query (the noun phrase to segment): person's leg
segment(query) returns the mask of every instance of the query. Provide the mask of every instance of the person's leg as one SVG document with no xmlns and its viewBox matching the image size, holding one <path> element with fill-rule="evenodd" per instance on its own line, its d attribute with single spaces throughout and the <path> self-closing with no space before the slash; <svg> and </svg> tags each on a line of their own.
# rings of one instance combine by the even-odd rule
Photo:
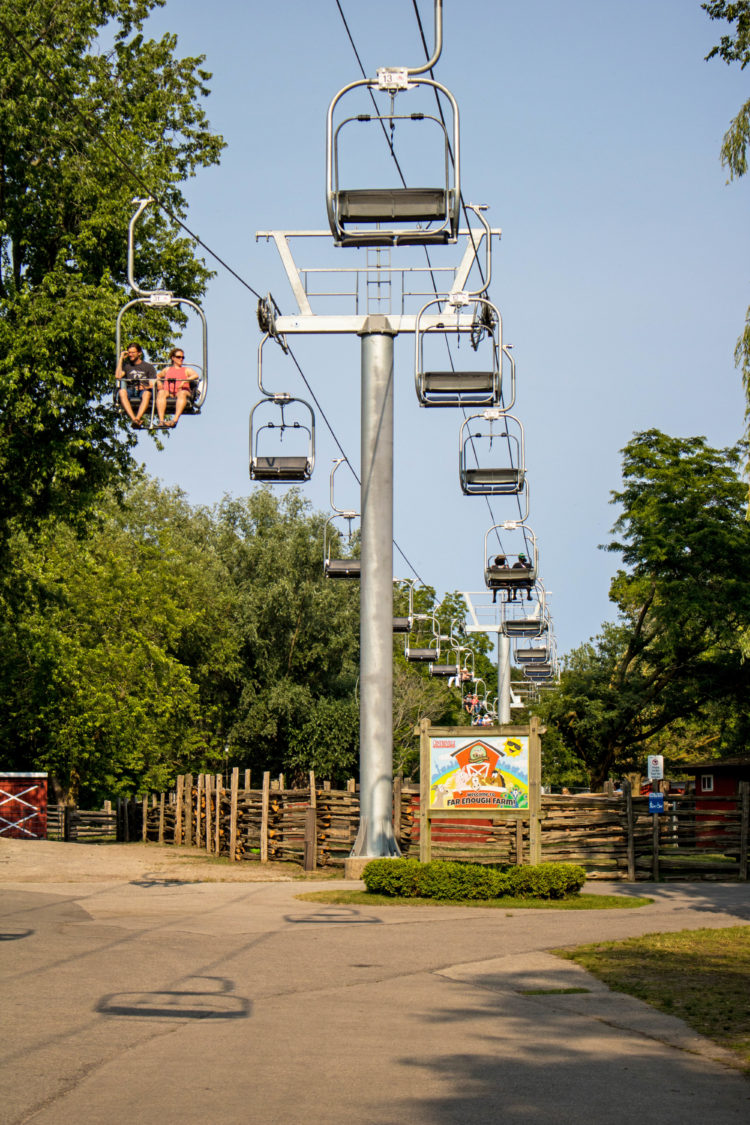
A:
<svg viewBox="0 0 750 1125">
<path fill-rule="evenodd" d="M 132 422 L 136 422 L 136 417 L 133 411 L 132 407 L 126 388 L 122 387 L 119 392 L 118 396 L 120 403 Z"/>
<path fill-rule="evenodd" d="M 162 387 L 157 394 L 157 412 L 160 425 L 165 425 L 165 415 L 168 396 L 166 388 Z"/>
<path fill-rule="evenodd" d="M 151 393 L 150 389 L 145 389 L 141 391 L 140 399 L 141 399 L 139 408 L 135 419 L 136 423 L 140 423 L 151 401 Z"/>
<path fill-rule="evenodd" d="M 175 412 L 171 425 L 172 427 L 176 426 L 188 403 L 190 396 L 188 391 L 179 391 L 177 396 Z"/>
</svg>

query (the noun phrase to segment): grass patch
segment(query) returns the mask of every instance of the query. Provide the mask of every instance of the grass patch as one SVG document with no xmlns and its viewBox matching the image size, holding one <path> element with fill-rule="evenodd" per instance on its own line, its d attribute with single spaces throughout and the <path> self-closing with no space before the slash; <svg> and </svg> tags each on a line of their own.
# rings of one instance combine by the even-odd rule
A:
<svg viewBox="0 0 750 1125">
<path fill-rule="evenodd" d="M 664 1012 L 679 1017 L 695 1030 L 720 1045 L 736 1053 L 746 1071 L 750 1071 L 750 925 L 722 929 L 706 929 L 647 935 L 618 942 L 604 942 L 554 952 L 583 966 L 611 988 L 638 997 Z"/>
<path fill-rule="evenodd" d="M 487 908 L 561 910 L 591 910 L 638 907 L 650 904 L 654 900 L 646 897 L 608 895 L 594 895 L 578 894 L 564 899 L 535 899 L 506 896 L 501 898 L 482 900 L 443 900 L 420 898 L 400 898 L 356 890 L 333 890 L 306 893 L 295 896 L 298 900 L 337 905 L 435 907 Z"/>
</svg>

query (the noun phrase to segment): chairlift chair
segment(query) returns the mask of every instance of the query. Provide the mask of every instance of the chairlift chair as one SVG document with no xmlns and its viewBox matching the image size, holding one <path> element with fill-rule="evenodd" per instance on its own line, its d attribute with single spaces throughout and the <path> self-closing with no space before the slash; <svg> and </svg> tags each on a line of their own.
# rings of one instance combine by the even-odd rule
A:
<svg viewBox="0 0 750 1125">
<path fill-rule="evenodd" d="M 337 246 L 379 246 L 447 244 L 457 241 L 460 206 L 459 114 L 456 100 L 446 87 L 433 79 L 415 76 L 406 68 L 380 68 L 375 79 L 364 78 L 348 84 L 335 95 L 328 109 L 326 136 L 326 203 L 330 227 Z M 442 142 L 444 172 L 442 182 L 428 187 L 390 187 L 348 188 L 341 184 L 340 144 L 343 131 L 351 126 L 374 125 L 373 137 L 374 143 L 381 144 L 380 128 L 390 131 L 407 123 L 421 127 L 430 122 Z M 436 114 L 429 112 L 396 112 L 396 98 L 418 88 L 431 88 L 446 99 L 451 114 L 450 129 Z M 340 101 L 353 91 L 363 90 L 388 94 L 390 107 L 382 110 L 376 106 L 370 113 L 353 112 L 337 121 L 335 112 Z"/>
<path fill-rule="evenodd" d="M 402 579 L 394 578 L 394 585 L 406 585 L 409 591 L 408 598 L 408 611 L 406 616 L 393 616 L 393 628 L 392 630 L 394 634 L 406 634 L 410 633 L 413 626 L 413 601 L 414 585 L 411 579 Z"/>
<path fill-rule="evenodd" d="M 331 557 L 331 551 L 333 538 L 331 526 L 334 520 L 340 519 L 348 521 L 348 538 L 350 543 L 352 536 L 352 521 L 359 517 L 359 513 L 352 510 L 341 509 L 336 506 L 334 499 L 334 480 L 336 472 L 346 459 L 342 457 L 334 460 L 330 475 L 330 503 L 335 513 L 328 518 L 324 526 L 324 573 L 326 577 L 340 579 L 359 579 L 361 575 L 361 560 L 356 558 L 344 559 L 335 559 Z"/>
<path fill-rule="evenodd" d="M 509 595 L 515 591 L 523 592 L 533 589 L 537 578 L 538 555 L 536 537 L 533 531 L 523 521 L 517 520 L 492 525 L 485 534 L 484 548 L 485 552 L 485 584 L 488 589 L 504 591 Z M 500 529 L 514 532 L 520 530 L 523 535 L 524 552 L 518 551 L 514 553 L 502 552 L 489 552 L 489 535 Z M 526 554 L 526 566 L 518 556 L 522 553 Z M 505 566 L 497 562 L 499 558 L 507 560 Z"/>
<path fill-rule="evenodd" d="M 254 480 L 275 483 L 305 482 L 311 478 L 315 459 L 315 422 L 313 410 L 305 400 L 295 398 L 287 394 L 279 394 L 261 400 L 252 408 L 249 421 L 249 476 Z M 275 437 L 277 432 L 281 443 L 286 431 L 291 431 L 295 439 L 302 433 L 303 437 L 304 452 L 284 455 L 270 453 L 266 439 Z M 280 421 L 266 421 L 260 426 L 255 426 L 256 411 L 269 405 L 278 408 L 280 412 Z M 307 422 L 287 421 L 286 409 L 297 402 L 307 411 Z"/>
<path fill-rule="evenodd" d="M 503 411 L 492 408 L 478 414 L 471 415 L 462 423 L 459 439 L 459 477 L 462 490 L 466 495 L 516 495 L 523 492 L 525 484 L 525 444 L 523 427 L 519 420 Z M 473 457 L 480 463 L 473 466 L 470 462 Z"/>
<path fill-rule="evenodd" d="M 137 296 L 124 305 L 117 314 L 115 333 L 115 349 L 118 360 L 122 350 L 122 331 L 123 319 L 130 310 L 138 306 L 156 309 L 170 309 L 185 306 L 193 311 L 200 319 L 202 340 L 202 363 L 186 360 L 185 367 L 191 367 L 198 373 L 199 378 L 183 411 L 183 415 L 199 415 L 207 395 L 208 383 L 208 349 L 206 317 L 199 305 L 193 300 L 177 296 L 168 289 L 145 290 L 140 288 L 134 278 L 134 228 L 140 216 L 153 199 L 147 198 L 134 200 L 138 207 L 129 224 L 128 243 L 128 283 Z M 156 387 L 153 387 L 150 421 L 154 425 L 156 400 Z M 168 396 L 166 406 L 166 412 L 172 414 L 176 406 L 176 397 Z M 119 406 L 119 388 L 115 382 L 114 396 L 115 404 Z M 164 366 L 164 361 L 155 360 L 153 365 L 158 368 Z"/>
<path fill-rule="evenodd" d="M 356 517 L 359 513 L 343 511 L 336 513 L 328 518 L 324 526 L 324 573 L 326 577 L 336 579 L 359 579 L 361 575 L 361 562 L 360 558 L 336 559 L 331 557 L 331 551 L 333 539 L 331 525 L 335 520 L 342 519 L 350 520 Z"/>
<path fill-rule="evenodd" d="M 477 408 L 497 406 L 501 401 L 503 355 L 508 357 L 511 367 L 511 401 L 515 396 L 515 368 L 511 350 L 503 348 L 501 315 L 494 304 L 478 291 L 439 296 L 429 301 L 418 311 L 415 322 L 415 387 L 418 400 L 422 406 L 459 407 Z M 459 344 L 464 336 L 476 354 L 484 346 L 477 368 L 441 369 L 434 367 L 426 345 L 439 338 L 455 335 Z M 473 321 L 470 328 L 460 326 L 459 317 L 465 317 L 466 305 L 473 305 Z"/>
<path fill-rule="evenodd" d="M 504 602 L 502 608 L 502 631 L 505 636 L 512 638 L 541 637 L 547 633 L 548 627 L 548 618 L 542 606 L 537 602 L 530 603 L 525 600 Z"/>
<path fill-rule="evenodd" d="M 404 654 L 408 662 L 429 663 L 435 663 L 439 661 L 440 655 L 440 644 L 439 635 L 434 615 L 413 614 L 414 621 L 427 620 L 432 621 L 433 629 L 433 638 L 436 642 L 434 646 L 424 647 L 415 647 L 409 643 L 408 637 L 405 643 Z"/>
</svg>

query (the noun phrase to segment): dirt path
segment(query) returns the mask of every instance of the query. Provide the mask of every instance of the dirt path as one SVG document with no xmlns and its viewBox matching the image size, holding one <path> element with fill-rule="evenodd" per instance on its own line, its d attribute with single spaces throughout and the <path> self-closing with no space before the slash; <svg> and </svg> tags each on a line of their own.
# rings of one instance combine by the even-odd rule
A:
<svg viewBox="0 0 750 1125">
<path fill-rule="evenodd" d="M 0 883 L 59 883 L 104 882 L 112 880 L 130 881 L 154 876 L 161 880 L 188 882 L 272 882 L 343 877 L 343 871 L 334 868 L 307 877 L 295 864 L 245 862 L 235 863 L 209 856 L 197 848 L 178 848 L 151 843 L 108 844 L 83 844 L 52 841 L 0 840 Z"/>
</svg>

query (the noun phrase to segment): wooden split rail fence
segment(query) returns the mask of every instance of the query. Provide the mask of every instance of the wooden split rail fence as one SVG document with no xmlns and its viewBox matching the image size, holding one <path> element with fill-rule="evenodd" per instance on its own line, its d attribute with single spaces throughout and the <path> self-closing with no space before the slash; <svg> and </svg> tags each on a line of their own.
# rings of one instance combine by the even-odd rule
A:
<svg viewBox="0 0 750 1125">
<path fill-rule="evenodd" d="M 51 805 L 48 811 L 48 836 L 85 842 L 114 839 L 122 841 L 146 840 L 203 848 L 207 853 L 237 860 L 265 862 L 291 860 L 307 868 L 342 866 L 354 843 L 359 823 L 359 796 L 353 779 L 342 791 L 317 783 L 313 773 L 306 788 L 286 788 L 283 776 L 273 780 L 264 772 L 261 789 L 252 789 L 250 771 L 234 770 L 228 786 L 221 775 L 178 776 L 176 790 L 135 801 L 119 801 L 96 812 Z M 665 812 L 658 815 L 649 813 L 649 797 L 631 794 L 627 783 L 623 794 L 542 795 L 540 828 L 542 860 L 581 863 L 592 877 L 612 879 L 747 879 L 750 824 L 750 784 L 742 782 L 736 798 L 665 794 Z M 528 863 L 529 821 L 494 822 L 478 817 L 460 821 L 432 820 L 432 857 L 508 863 Z M 419 855 L 419 789 L 402 785 L 397 778 L 394 788 L 394 831 L 404 855 Z"/>
<path fill-rule="evenodd" d="M 649 814 L 649 796 L 632 795 L 626 783 L 624 794 L 542 795 L 541 826 L 542 860 L 582 864 L 591 877 L 615 879 L 748 878 L 750 785 L 742 783 L 737 798 L 695 798 L 695 794 L 666 796 L 664 814 Z M 221 774 L 179 777 L 175 792 L 144 800 L 143 838 L 204 848 L 207 852 L 240 860 L 290 860 L 303 863 L 308 870 L 318 866 L 342 866 L 356 839 L 360 803 L 353 780 L 342 791 L 317 786 L 312 773 L 307 789 L 286 789 L 283 777 L 273 781 L 265 772 L 261 789 L 252 789 L 248 770 L 241 788 L 239 770 L 234 770 L 231 786 L 225 788 Z M 478 817 L 460 821 L 433 819 L 432 857 L 507 863 L 528 863 L 529 821 L 494 822 Z M 401 785 L 397 780 L 394 790 L 394 830 L 403 854 L 419 855 L 419 790 Z"/>
</svg>

